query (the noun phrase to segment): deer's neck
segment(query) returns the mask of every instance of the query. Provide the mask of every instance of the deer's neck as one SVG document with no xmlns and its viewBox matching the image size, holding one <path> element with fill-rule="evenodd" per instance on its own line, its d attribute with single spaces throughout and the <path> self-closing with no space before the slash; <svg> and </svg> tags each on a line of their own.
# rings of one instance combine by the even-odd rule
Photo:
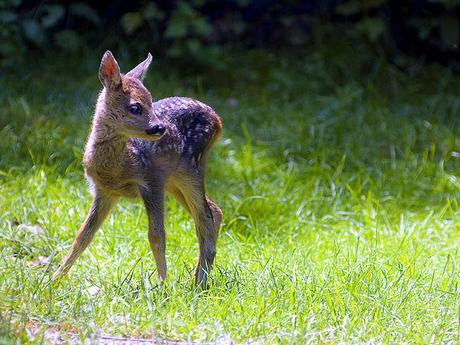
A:
<svg viewBox="0 0 460 345">
<path fill-rule="evenodd" d="M 84 165 L 86 166 L 99 167 L 105 170 L 110 170 L 120 168 L 128 156 L 128 138 L 122 135 L 118 134 L 111 124 L 111 117 L 106 114 L 100 114 L 96 113 L 94 118 L 90 136 L 86 145 L 84 160 Z"/>
</svg>

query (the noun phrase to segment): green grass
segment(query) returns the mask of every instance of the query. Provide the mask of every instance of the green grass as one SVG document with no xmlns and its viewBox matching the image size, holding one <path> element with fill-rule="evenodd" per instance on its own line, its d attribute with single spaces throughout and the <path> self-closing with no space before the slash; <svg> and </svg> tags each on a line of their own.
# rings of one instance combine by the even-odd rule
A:
<svg viewBox="0 0 460 345">
<path fill-rule="evenodd" d="M 47 330 L 59 330 L 65 337 L 75 333 L 81 340 L 100 334 L 134 337 L 156 336 L 172 340 L 279 343 L 460 343 L 459 265 L 460 215 L 458 204 L 459 192 L 460 144 L 457 133 L 460 128 L 460 85 L 457 77 L 443 67 L 421 65 L 406 73 L 378 59 L 353 58 L 350 52 L 340 57 L 328 52 L 286 57 L 263 53 L 241 54 L 226 68 L 182 75 L 171 66 L 154 65 L 146 83 L 156 98 L 172 95 L 190 95 L 211 104 L 223 118 L 225 133 L 209 158 L 207 192 L 223 208 L 225 220 L 218 242 L 216 265 L 207 292 L 193 289 L 193 269 L 198 248 L 191 219 L 173 200 L 168 200 L 167 237 L 168 284 L 160 289 L 147 239 L 147 222 L 141 203 L 123 201 L 110 216 L 91 245 L 73 267 L 67 279 L 56 285 L 48 283 L 51 275 L 66 252 L 91 203 L 80 161 L 99 84 L 97 78 L 98 57 L 84 58 L 84 63 L 63 59 L 52 67 L 40 59 L 30 70 L 2 77 L 0 132 L 0 335 L 4 342 L 41 342 Z M 18 228 L 14 220 L 25 225 L 37 225 L 44 231 L 37 233 L 22 225 Z M 49 265 L 32 266 L 40 256 L 51 259 Z M 132 64 L 122 60 L 122 69 Z"/>
</svg>

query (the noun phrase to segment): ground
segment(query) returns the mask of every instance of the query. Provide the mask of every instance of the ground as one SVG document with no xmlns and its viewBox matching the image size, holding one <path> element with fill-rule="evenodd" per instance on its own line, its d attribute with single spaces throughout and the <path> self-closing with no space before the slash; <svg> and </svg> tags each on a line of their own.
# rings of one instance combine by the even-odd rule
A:
<svg viewBox="0 0 460 345">
<path fill-rule="evenodd" d="M 459 229 L 460 105 L 458 78 L 445 67 L 416 63 L 403 70 L 381 58 L 313 52 L 283 55 L 264 52 L 243 53 L 209 70 L 183 72 L 161 60 L 153 65 L 146 83 L 155 98 L 177 95 L 194 97 L 211 105 L 223 117 L 224 135 L 209 157 L 207 192 L 223 208 L 224 220 L 218 243 L 216 263 L 206 292 L 193 289 L 193 268 L 198 250 L 192 221 L 174 200 L 167 200 L 167 257 L 169 278 L 166 285 L 160 288 L 147 239 L 147 220 L 141 203 L 124 201 L 113 212 L 87 250 L 60 284 L 52 284 L 49 278 L 70 245 L 91 201 L 83 175 L 81 158 L 99 85 L 96 75 L 100 56 L 85 56 L 78 60 L 62 57 L 51 65 L 45 58 L 31 63 L 29 69 L 2 76 L 0 131 L 0 330 L 2 342 L 20 341 L 38 343 L 57 332 L 62 339 L 91 339 L 103 335 L 121 338 L 150 338 L 184 341 L 228 343 L 258 342 L 263 343 L 455 343 L 460 341 L 459 266 Z M 137 62 L 120 59 L 122 69 L 127 70 Z"/>
</svg>

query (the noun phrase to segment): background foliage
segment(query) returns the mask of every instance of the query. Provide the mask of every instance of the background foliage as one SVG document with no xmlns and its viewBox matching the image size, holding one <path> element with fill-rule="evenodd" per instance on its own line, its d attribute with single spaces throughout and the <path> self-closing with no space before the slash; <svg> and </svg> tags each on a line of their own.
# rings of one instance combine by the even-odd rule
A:
<svg viewBox="0 0 460 345">
<path fill-rule="evenodd" d="M 192 55 L 194 62 L 215 62 L 222 52 L 221 47 L 264 47 L 280 49 L 305 46 L 325 31 L 349 40 L 353 44 L 360 42 L 380 51 L 397 63 L 403 63 L 400 53 L 438 61 L 456 66 L 459 55 L 460 25 L 459 20 L 460 0 L 428 0 L 396 1 L 374 0 L 365 1 L 353 0 L 316 0 L 306 1 L 236 0 L 148 1 L 144 0 L 126 1 L 95 1 L 73 0 L 61 1 L 1 0 L 0 5 L 0 53 L 3 65 L 10 65 L 24 54 L 33 49 L 41 51 L 58 50 L 74 53 L 82 49 L 104 46 L 142 50 L 153 49 L 155 54 L 184 59 L 189 62 Z"/>
</svg>

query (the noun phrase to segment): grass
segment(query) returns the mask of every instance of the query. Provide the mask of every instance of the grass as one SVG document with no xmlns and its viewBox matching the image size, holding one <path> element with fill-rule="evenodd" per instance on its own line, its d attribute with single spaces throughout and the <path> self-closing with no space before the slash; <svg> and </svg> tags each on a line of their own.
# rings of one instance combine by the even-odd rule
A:
<svg viewBox="0 0 460 345">
<path fill-rule="evenodd" d="M 172 200 L 167 200 L 167 254 L 169 280 L 164 289 L 159 286 L 146 235 L 147 223 L 141 203 L 123 202 L 117 207 L 63 283 L 49 284 L 50 275 L 63 257 L 87 211 L 90 201 L 80 161 L 99 84 L 96 75 L 99 57 L 84 57 L 83 62 L 63 59 L 51 66 L 43 59 L 31 65 L 30 70 L 2 76 L 0 132 L 0 341 L 41 343 L 50 329 L 65 338 L 75 334 L 81 341 L 103 334 L 133 337 L 159 337 L 163 339 L 206 342 L 315 343 L 460 343 L 459 265 L 460 215 L 458 204 L 460 181 L 456 176 L 459 170 L 460 85 L 448 68 L 416 64 L 406 73 L 373 56 L 355 59 L 351 52 L 335 53 L 321 50 L 298 56 L 280 56 L 264 52 L 244 53 L 223 69 L 182 73 L 161 62 L 153 68 L 146 83 L 156 98 L 172 95 L 189 95 L 210 103 L 223 117 L 224 137 L 211 153 L 208 170 L 207 191 L 222 207 L 225 217 L 218 244 L 216 264 L 207 292 L 193 289 L 193 270 L 197 247 L 191 218 Z M 122 60 L 122 68 L 132 64 Z"/>
</svg>

